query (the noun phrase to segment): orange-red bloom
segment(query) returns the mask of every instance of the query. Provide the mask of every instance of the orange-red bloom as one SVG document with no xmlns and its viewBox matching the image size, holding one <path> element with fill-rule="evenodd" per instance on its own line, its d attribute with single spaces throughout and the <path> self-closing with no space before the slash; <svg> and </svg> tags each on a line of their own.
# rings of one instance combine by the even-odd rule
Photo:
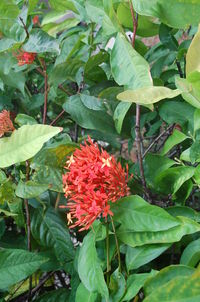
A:
<svg viewBox="0 0 200 302">
<path fill-rule="evenodd" d="M 38 23 L 39 23 L 39 16 L 37 15 L 33 17 L 33 23 L 34 25 Z"/>
<path fill-rule="evenodd" d="M 26 51 L 20 50 L 18 54 L 17 53 L 16 57 L 18 61 L 18 65 L 21 66 L 26 65 L 24 64 L 29 64 L 29 65 L 33 63 L 36 57 L 36 54 L 34 53 L 24 52 Z"/>
<path fill-rule="evenodd" d="M 0 137 L 1 137 L 7 132 L 9 132 L 15 130 L 15 129 L 12 122 L 10 118 L 10 112 L 6 110 L 4 110 L 0 112 Z"/>
<path fill-rule="evenodd" d="M 73 225 L 69 226 L 72 228 L 77 226 L 82 227 L 79 231 L 87 230 L 96 219 L 102 215 L 105 219 L 108 215 L 114 215 L 111 211 L 109 202 L 114 202 L 124 196 L 129 194 L 129 189 L 127 185 L 128 179 L 128 173 L 122 167 L 120 163 L 117 163 L 114 157 L 109 155 L 104 149 L 99 150 L 97 143 L 92 142 L 91 138 L 88 138 L 88 142 L 85 142 L 85 146 L 81 146 L 81 150 L 77 149 L 67 162 L 65 169 L 68 171 L 63 176 L 63 183 L 65 195 L 69 200 L 67 206 L 62 206 L 69 209 L 68 218 L 69 225 L 73 220 Z"/>
</svg>

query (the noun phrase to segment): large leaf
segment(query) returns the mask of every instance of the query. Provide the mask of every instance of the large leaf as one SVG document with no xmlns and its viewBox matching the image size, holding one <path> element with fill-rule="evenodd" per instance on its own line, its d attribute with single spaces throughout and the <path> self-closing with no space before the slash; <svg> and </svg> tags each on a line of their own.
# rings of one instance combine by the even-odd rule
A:
<svg viewBox="0 0 200 302">
<path fill-rule="evenodd" d="M 169 1 L 163 0 L 132 0 L 133 6 L 137 13 L 143 15 L 156 17 L 160 19 L 164 23 L 172 27 L 179 28 L 184 28 L 190 25 L 197 25 L 200 20 L 200 4 L 198 0 L 167 0 Z"/>
<path fill-rule="evenodd" d="M 178 167 L 174 167 L 160 173 L 156 178 L 156 183 L 158 187 L 159 188 L 157 189 L 166 194 L 175 194 L 181 187 L 186 181 L 193 177 L 195 170 L 195 168 L 186 166 L 180 166 Z"/>
<path fill-rule="evenodd" d="M 183 252 L 182 257 L 181 255 L 180 263 L 186 265 L 194 267 L 196 266 L 200 259 L 200 239 L 198 239 L 192 242 L 187 246 Z"/>
<path fill-rule="evenodd" d="M 118 94 L 117 98 L 122 101 L 130 102 L 147 105 L 156 103 L 163 99 L 169 98 L 173 98 L 179 95 L 182 92 L 179 90 L 172 90 L 166 87 L 158 87 L 152 86 L 154 87 L 145 87 L 133 90 L 128 90 Z"/>
<path fill-rule="evenodd" d="M 127 280 L 127 284 L 126 293 L 124 297 L 119 301 L 129 301 L 134 298 L 139 291 L 143 286 L 148 278 L 150 278 L 156 275 L 157 273 L 157 271 L 153 271 L 153 269 L 150 273 L 138 274 L 134 274 L 129 276 Z"/>
<path fill-rule="evenodd" d="M 91 231 L 84 239 L 79 253 L 78 264 L 78 270 L 79 276 L 84 286 L 91 292 L 98 292 L 104 297 L 108 298 L 108 291 L 104 278 L 103 272 L 101 266 L 100 261 L 98 258 L 96 249 L 95 244 L 95 236 Z"/>
<path fill-rule="evenodd" d="M 54 52 L 58 54 L 59 54 L 60 50 L 59 49 L 59 45 L 57 41 L 57 40 L 50 36 L 45 32 L 39 29 L 33 29 L 31 33 L 28 41 L 24 44 L 23 49 L 28 52 L 40 53 L 49 52 Z"/>
<path fill-rule="evenodd" d="M 182 265 L 172 265 L 164 268 L 155 276 L 154 276 L 148 280 L 147 281 L 145 285 L 145 294 L 148 295 L 152 293 L 155 290 L 166 284 L 168 282 L 172 280 L 178 276 L 191 276 L 195 271 L 194 269 L 188 266 Z"/>
<path fill-rule="evenodd" d="M 128 89 L 133 89 L 152 86 L 152 81 L 150 73 L 150 68 L 147 62 L 140 54 L 135 51 L 131 45 L 122 34 L 118 34 L 113 48 L 111 54 L 111 66 L 112 74 L 116 82 L 120 85 L 125 85 Z"/>
<path fill-rule="evenodd" d="M 174 227 L 180 225 L 180 222 L 172 216 L 168 214 L 165 210 L 159 207 L 151 205 L 139 196 L 135 195 L 136 196 L 131 196 L 125 197 L 121 199 L 112 205 L 111 209 L 114 215 L 113 218 L 116 221 L 121 223 L 124 229 L 134 230 L 136 232 L 153 232 L 167 230 Z"/>
<path fill-rule="evenodd" d="M 62 265 L 73 259 L 74 255 L 74 250 L 69 233 L 67 229 L 67 226 L 53 208 L 50 207 L 44 214 L 42 209 L 34 210 L 31 221 L 31 228 L 33 237 L 44 247 L 50 247 L 54 249 L 55 254 Z"/>
<path fill-rule="evenodd" d="M 0 167 L 3 168 L 29 159 L 35 155 L 42 147 L 44 143 L 57 134 L 62 130 L 61 128 L 44 125 L 25 125 L 20 128 L 12 133 L 11 137 L 0 138 Z"/>
<path fill-rule="evenodd" d="M 162 286 L 160 286 L 144 299 L 144 302 L 161 302 L 159 301 L 166 302 L 195 302 L 199 301 L 200 297 L 200 271 L 196 270 L 190 277 L 186 276 L 179 276 L 174 278 L 174 279 Z"/>
<path fill-rule="evenodd" d="M 147 245 L 136 247 L 134 248 L 129 246 L 127 247 L 126 256 L 126 265 L 128 270 L 131 270 L 136 269 L 147 263 L 151 261 L 159 256 L 170 247 L 171 244 L 165 244 L 161 245 L 158 244 L 154 245 Z"/>
<path fill-rule="evenodd" d="M 154 232 L 148 231 L 150 232 L 136 232 L 132 230 L 126 229 L 121 225 L 117 232 L 119 239 L 126 244 L 132 246 L 132 247 L 141 246 L 146 244 L 165 243 L 171 243 L 180 241 L 183 236 L 186 235 L 195 233 L 200 231 L 200 225 L 192 220 L 185 217 L 177 217 L 181 224 L 177 227 L 171 228 L 169 230 Z"/>
<path fill-rule="evenodd" d="M 119 269 L 116 269 L 112 274 L 110 277 L 109 290 L 110 288 L 110 301 L 115 302 L 121 301 L 121 299 L 123 296 L 125 292 L 126 288 L 126 282 L 124 276 L 120 271 L 119 273 Z"/>
<path fill-rule="evenodd" d="M 48 190 L 48 185 L 44 184 L 37 183 L 33 181 L 28 181 L 26 182 L 20 181 L 18 184 L 15 192 L 17 196 L 23 198 L 27 199 L 36 197 L 40 195 L 47 190 Z"/>
<path fill-rule="evenodd" d="M 186 75 L 188 76 L 191 72 L 196 71 L 200 71 L 200 65 L 199 52 L 198 52 L 200 45 L 200 25 L 198 31 L 191 42 L 193 43 L 191 43 L 186 56 Z M 200 7 L 200 4 L 199 5 Z"/>
<path fill-rule="evenodd" d="M 176 129 L 175 129 L 172 134 L 171 136 L 170 134 L 170 136 L 165 143 L 163 148 L 160 154 L 163 155 L 164 155 L 176 145 L 179 144 L 188 138 L 188 136 L 187 136 L 183 133 Z"/>
<path fill-rule="evenodd" d="M 0 5 L 0 21 L 3 20 L 14 19 L 18 16 L 19 12 L 19 8 L 18 7 L 13 0 L 1 0 Z"/>
<path fill-rule="evenodd" d="M 32 274 L 37 270 L 39 269 L 42 264 L 48 260 L 48 259 L 45 258 L 35 253 L 28 252 L 28 251 L 17 249 L 1 249 L 0 252 L 0 289 L 5 289 L 14 284 L 24 279 Z"/>
<path fill-rule="evenodd" d="M 113 117 L 115 122 L 115 126 L 118 133 L 120 133 L 122 129 L 123 122 L 126 115 L 131 106 L 131 103 L 128 103 L 120 102 L 117 106 L 114 112 L 114 116 Z"/>
<path fill-rule="evenodd" d="M 87 103 L 87 107 L 84 105 L 79 95 L 75 95 L 75 96 L 70 97 L 68 101 L 63 105 L 64 110 L 70 114 L 75 122 L 76 122 L 82 127 L 88 129 L 98 130 L 102 132 L 106 132 L 115 133 L 114 124 L 113 120 L 111 116 L 107 114 L 106 110 L 93 110 L 89 108 L 88 101 Z"/>
<path fill-rule="evenodd" d="M 97 297 L 97 294 L 95 293 L 91 293 L 93 292 L 88 291 L 82 283 L 81 282 L 77 290 L 76 295 L 76 300 L 74 301 L 78 302 L 82 301 L 87 302 L 95 302 Z"/>
</svg>

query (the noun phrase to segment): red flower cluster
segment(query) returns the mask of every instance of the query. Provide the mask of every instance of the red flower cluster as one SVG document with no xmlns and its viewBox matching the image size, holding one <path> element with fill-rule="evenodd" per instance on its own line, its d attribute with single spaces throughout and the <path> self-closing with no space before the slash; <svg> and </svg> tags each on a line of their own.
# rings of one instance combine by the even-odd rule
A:
<svg viewBox="0 0 200 302">
<path fill-rule="evenodd" d="M 10 131 L 14 131 L 15 129 L 12 122 L 10 118 L 10 112 L 6 110 L 4 110 L 0 112 L 0 137 L 2 137 L 5 133 Z"/>
<path fill-rule="evenodd" d="M 109 155 L 104 149 L 99 150 L 97 143 L 93 143 L 90 136 L 85 144 L 85 145 L 75 151 L 73 155 L 69 159 L 65 168 L 68 171 L 63 176 L 63 183 L 65 195 L 69 200 L 67 206 L 60 206 L 69 209 L 69 213 L 67 216 L 68 220 L 68 224 L 72 223 L 75 218 L 76 221 L 70 227 L 72 228 L 78 226 L 82 227 L 80 231 L 89 229 L 92 223 L 101 215 L 106 218 L 108 215 L 114 215 L 110 210 L 109 202 L 114 202 L 125 195 L 129 195 L 129 189 L 127 185 L 128 179 L 128 173 L 122 167 L 120 163 L 117 163 L 114 157 Z"/>
<path fill-rule="evenodd" d="M 35 26 L 38 22 L 39 24 L 39 16 L 37 15 L 33 17 L 33 23 Z"/>
<path fill-rule="evenodd" d="M 16 55 L 16 57 L 18 61 L 18 65 L 21 66 L 25 65 L 26 64 L 32 64 L 34 61 L 36 57 L 36 55 L 37 54 L 33 53 L 26 52 L 22 50 Z"/>
</svg>

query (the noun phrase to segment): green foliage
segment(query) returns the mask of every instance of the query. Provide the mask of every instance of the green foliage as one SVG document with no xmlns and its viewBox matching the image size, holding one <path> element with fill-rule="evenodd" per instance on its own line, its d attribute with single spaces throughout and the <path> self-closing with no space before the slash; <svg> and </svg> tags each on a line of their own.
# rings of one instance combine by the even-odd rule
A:
<svg viewBox="0 0 200 302">
<path fill-rule="evenodd" d="M 200 0 L 135 0 L 129 1 L 85 0 L 52 0 L 46 1 L 28 0 L 0 0 L 0 301 L 26 301 L 115 302 L 132 301 L 157 302 L 197 302 L 200 298 L 199 264 L 200 260 L 200 201 L 200 64 L 199 57 L 200 35 Z M 114 177 L 110 189 L 122 188 L 115 203 L 109 200 L 104 204 L 92 196 L 92 187 L 86 186 L 82 197 L 86 212 L 96 214 L 99 206 L 111 211 L 104 215 L 98 215 L 89 229 L 80 232 L 75 218 L 88 220 L 90 216 L 81 213 L 81 208 L 76 204 L 73 214 L 68 205 L 74 202 L 68 187 L 70 179 L 67 173 L 74 162 L 73 153 L 89 136 L 110 154 L 106 160 L 103 155 L 99 162 L 95 154 L 88 159 L 85 153 L 81 158 L 83 165 L 73 171 L 78 192 L 86 181 L 84 168 L 89 162 L 95 171 L 107 169 L 106 180 L 112 168 L 111 155 L 128 171 L 127 180 L 116 178 L 119 166 L 112 172 Z M 87 177 L 98 184 L 99 180 L 92 168 Z M 110 193 L 101 187 L 94 193 L 100 196 Z M 123 188 L 126 181 L 131 191 L 124 197 Z M 90 194 L 93 202 L 91 209 L 86 197 Z M 10 121 L 3 109 L 10 112 Z M 63 192 L 63 178 L 66 184 Z"/>
</svg>

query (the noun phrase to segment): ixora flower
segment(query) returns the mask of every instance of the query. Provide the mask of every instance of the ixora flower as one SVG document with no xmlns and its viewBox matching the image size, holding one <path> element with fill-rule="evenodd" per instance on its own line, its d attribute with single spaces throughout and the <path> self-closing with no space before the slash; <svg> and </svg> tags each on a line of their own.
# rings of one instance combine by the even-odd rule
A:
<svg viewBox="0 0 200 302">
<path fill-rule="evenodd" d="M 10 112 L 6 110 L 4 110 L 0 112 L 0 137 L 1 137 L 6 133 L 12 131 L 16 130 L 15 129 L 12 122 L 10 118 Z"/>
<path fill-rule="evenodd" d="M 113 215 L 110 209 L 110 202 L 115 202 L 120 198 L 129 194 L 129 188 L 127 184 L 128 180 L 128 167 L 126 170 L 116 161 L 114 157 L 109 155 L 106 151 L 102 149 L 100 150 L 96 142 L 94 144 L 89 136 L 88 141 L 78 149 L 74 153 L 68 160 L 65 169 L 68 171 L 63 176 L 63 184 L 65 196 L 69 200 L 66 206 L 60 206 L 63 208 L 68 208 L 69 210 L 67 217 L 70 228 L 77 227 L 75 226 L 81 227 L 80 231 L 87 230 L 98 217 L 102 217 L 107 218 L 108 215 Z"/>
<path fill-rule="evenodd" d="M 21 66 L 26 65 L 24 64 L 28 64 L 29 65 L 33 63 L 36 57 L 36 54 L 34 53 L 26 52 L 22 50 L 21 49 L 18 53 L 18 54 L 15 55 L 18 61 L 18 65 Z"/>
<path fill-rule="evenodd" d="M 33 17 L 33 21 L 32 19 L 34 25 L 37 25 L 35 24 L 39 23 L 39 16 L 37 15 Z"/>
</svg>

